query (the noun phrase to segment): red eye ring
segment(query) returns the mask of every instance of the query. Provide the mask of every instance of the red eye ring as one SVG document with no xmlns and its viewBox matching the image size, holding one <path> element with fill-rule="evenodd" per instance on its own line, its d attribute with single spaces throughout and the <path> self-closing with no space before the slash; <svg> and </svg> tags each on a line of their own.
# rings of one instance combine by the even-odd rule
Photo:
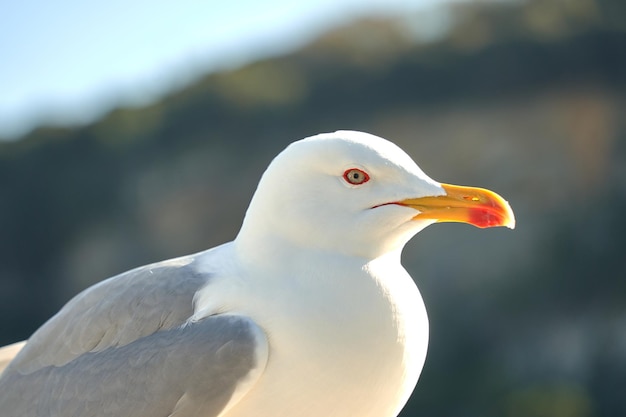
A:
<svg viewBox="0 0 626 417">
<path fill-rule="evenodd" d="M 360 169 L 356 168 L 350 168 L 344 172 L 343 176 L 344 180 L 353 185 L 360 185 L 367 182 L 370 178 L 368 174 L 364 171 Z"/>
</svg>

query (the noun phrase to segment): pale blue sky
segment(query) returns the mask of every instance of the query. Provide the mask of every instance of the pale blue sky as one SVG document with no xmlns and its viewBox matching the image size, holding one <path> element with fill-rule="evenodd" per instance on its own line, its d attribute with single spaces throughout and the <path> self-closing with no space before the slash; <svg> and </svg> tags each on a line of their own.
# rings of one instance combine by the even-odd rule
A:
<svg viewBox="0 0 626 417">
<path fill-rule="evenodd" d="M 290 50 L 310 40 L 327 29 L 361 16 L 385 13 L 391 14 L 432 6 L 446 0 L 301 0 L 241 1 L 187 0 L 168 1 L 128 0 L 90 1 L 86 0 L 0 0 L 0 137 L 16 137 L 41 121 L 61 123 L 79 123 L 91 120 L 116 103 L 123 102 L 139 105 L 150 101 L 162 94 L 165 87 L 188 80 L 198 73 L 238 65 L 259 57 Z"/>
</svg>

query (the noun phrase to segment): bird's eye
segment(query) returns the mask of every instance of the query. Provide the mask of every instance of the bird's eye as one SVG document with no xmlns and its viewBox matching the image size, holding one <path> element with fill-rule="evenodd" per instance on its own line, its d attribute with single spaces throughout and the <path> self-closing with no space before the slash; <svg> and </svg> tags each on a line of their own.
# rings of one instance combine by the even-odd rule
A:
<svg viewBox="0 0 626 417">
<path fill-rule="evenodd" d="M 359 169 L 355 168 L 352 168 L 345 171 L 343 175 L 344 179 L 349 183 L 355 185 L 359 185 L 369 181 L 370 177 L 367 173 Z"/>
</svg>

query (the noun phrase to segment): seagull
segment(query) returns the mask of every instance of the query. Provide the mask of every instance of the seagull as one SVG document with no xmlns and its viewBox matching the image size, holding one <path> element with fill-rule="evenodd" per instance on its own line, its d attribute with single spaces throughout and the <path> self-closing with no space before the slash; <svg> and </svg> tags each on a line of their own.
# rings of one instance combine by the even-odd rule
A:
<svg viewBox="0 0 626 417">
<path fill-rule="evenodd" d="M 240 230 L 234 240 L 200 253 L 140 267 L 100 282 L 77 295 L 35 333 L 19 351 L 0 377 L 0 409 L 15 416 L 236 417 L 394 417 L 399 413 L 413 391 L 425 361 L 428 342 L 428 319 L 422 298 L 413 280 L 399 262 L 403 247 L 417 232 L 436 222 L 462 222 L 482 228 L 515 225 L 514 213 L 503 197 L 484 189 L 443 184 L 430 179 L 402 149 L 385 139 L 364 132 L 341 131 L 309 137 L 291 144 L 273 160 L 261 178 Z"/>
</svg>

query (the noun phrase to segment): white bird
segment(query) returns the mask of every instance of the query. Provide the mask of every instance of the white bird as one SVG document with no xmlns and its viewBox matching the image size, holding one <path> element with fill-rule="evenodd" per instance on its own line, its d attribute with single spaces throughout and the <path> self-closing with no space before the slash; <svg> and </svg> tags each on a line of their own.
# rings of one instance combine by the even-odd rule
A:
<svg viewBox="0 0 626 417">
<path fill-rule="evenodd" d="M 416 285 L 400 263 L 400 253 L 406 242 L 426 226 L 439 221 L 466 222 L 480 227 L 503 226 L 514 227 L 514 216 L 506 200 L 487 190 L 441 184 L 427 177 L 409 156 L 389 141 L 361 132 L 343 131 L 311 137 L 291 144 L 273 160 L 261 179 L 236 240 L 197 254 L 141 267 L 103 281 L 80 293 L 38 330 L 0 376 L 0 411 L 22 417 L 116 416 L 237 417 L 396 417 L 413 391 L 424 363 L 428 341 L 428 322 L 424 305 Z"/>
</svg>

